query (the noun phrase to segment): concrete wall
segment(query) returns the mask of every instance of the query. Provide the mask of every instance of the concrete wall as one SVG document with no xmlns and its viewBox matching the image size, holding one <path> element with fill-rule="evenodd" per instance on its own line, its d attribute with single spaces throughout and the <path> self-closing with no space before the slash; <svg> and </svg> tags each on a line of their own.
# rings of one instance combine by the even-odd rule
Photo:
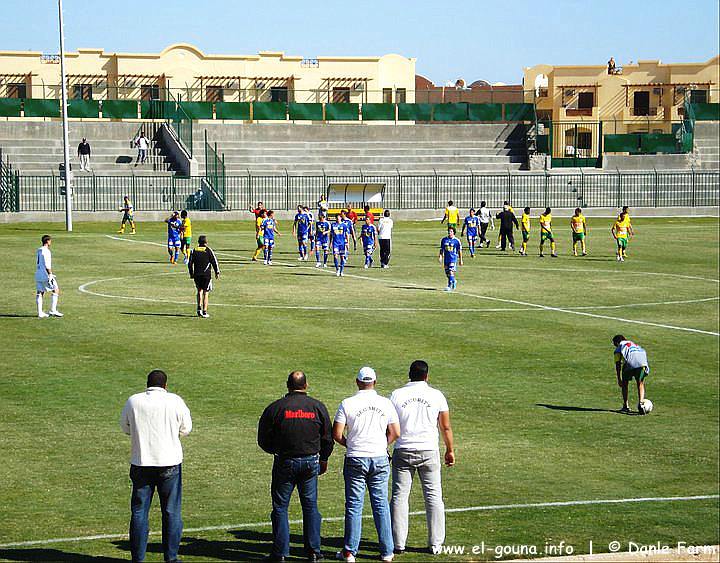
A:
<svg viewBox="0 0 720 563">
<path fill-rule="evenodd" d="M 607 154 L 603 156 L 603 168 L 610 171 L 623 170 L 641 171 L 690 169 L 691 162 L 690 155 L 684 154 L 630 155 L 609 155 Z"/>
</svg>

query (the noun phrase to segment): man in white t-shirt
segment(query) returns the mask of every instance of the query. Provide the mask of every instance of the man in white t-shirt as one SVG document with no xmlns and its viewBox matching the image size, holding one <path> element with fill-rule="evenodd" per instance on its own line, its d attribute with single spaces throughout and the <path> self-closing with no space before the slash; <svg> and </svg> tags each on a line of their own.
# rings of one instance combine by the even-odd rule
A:
<svg viewBox="0 0 720 563">
<path fill-rule="evenodd" d="M 64 315 L 57 310 L 57 305 L 60 291 L 58 284 L 52 269 L 52 260 L 50 248 L 52 243 L 52 239 L 50 235 L 42 235 L 42 246 L 36 250 L 36 271 L 35 275 L 36 287 L 36 298 L 38 318 L 46 318 L 50 316 L 59 317 Z M 45 292 L 51 292 L 51 306 L 49 314 L 43 311 L 43 297 Z"/>
<path fill-rule="evenodd" d="M 390 211 L 386 209 L 378 222 L 378 238 L 380 249 L 380 260 L 382 268 L 388 268 L 390 259 L 392 231 L 394 225 L 393 221 L 390 217 Z"/>
<path fill-rule="evenodd" d="M 442 392 L 428 385 L 428 363 L 418 359 L 410 365 L 408 384 L 392 392 L 390 399 L 398 415 L 401 433 L 394 450 L 392 464 L 393 481 L 391 506 L 395 554 L 404 553 L 408 533 L 409 497 L 414 476 L 417 471 L 422 486 L 428 530 L 428 548 L 434 554 L 438 554 L 445 539 L 445 516 L 441 482 L 441 462 L 438 444 L 439 426 L 445 446 L 444 462 L 449 467 L 455 464 L 454 446 L 448 404 Z"/>
<path fill-rule="evenodd" d="M 480 222 L 480 239 L 479 244 L 481 248 L 484 242 L 487 248 L 490 242 L 486 235 L 489 225 L 493 230 L 495 229 L 494 220 L 491 210 L 487 206 L 486 201 L 481 201 L 480 209 L 477 212 Z"/>
<path fill-rule="evenodd" d="M 375 525 L 378 533 L 381 561 L 392 561 L 394 548 L 392 535 L 390 511 L 387 495 L 390 470 L 387 448 L 400 434 L 397 414 L 391 402 L 375 392 L 376 374 L 372 368 L 364 367 L 358 372 L 356 384 L 359 390 L 356 394 L 342 401 L 335 416 L 333 427 L 333 438 L 339 444 L 347 448 L 343 472 L 345 484 L 345 515 L 344 546 L 337 557 L 347 562 L 354 562 L 360 543 L 362 528 L 362 518 L 365 490 L 368 489 Z"/>
</svg>

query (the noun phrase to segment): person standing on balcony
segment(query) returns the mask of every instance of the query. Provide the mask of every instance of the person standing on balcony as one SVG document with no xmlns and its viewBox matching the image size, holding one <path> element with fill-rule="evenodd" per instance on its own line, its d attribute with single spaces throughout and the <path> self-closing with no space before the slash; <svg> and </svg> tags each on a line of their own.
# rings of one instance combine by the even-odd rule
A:
<svg viewBox="0 0 720 563">
<path fill-rule="evenodd" d="M 91 147 L 86 138 L 82 138 L 82 141 L 78 144 L 77 154 L 79 159 L 80 167 L 80 171 L 91 171 L 90 164 Z"/>
<path fill-rule="evenodd" d="M 150 140 L 146 136 L 144 131 L 141 131 L 134 141 L 134 143 L 138 150 L 138 155 L 135 164 L 136 167 L 139 163 L 144 165 L 147 159 L 147 154 L 150 147 Z"/>
</svg>

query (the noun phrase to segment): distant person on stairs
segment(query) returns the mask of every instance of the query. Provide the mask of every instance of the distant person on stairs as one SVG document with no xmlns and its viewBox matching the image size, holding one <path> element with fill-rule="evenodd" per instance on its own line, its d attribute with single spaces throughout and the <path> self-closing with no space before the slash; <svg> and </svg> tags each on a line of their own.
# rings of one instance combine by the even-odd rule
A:
<svg viewBox="0 0 720 563">
<path fill-rule="evenodd" d="M 148 151 L 150 147 L 150 140 L 146 136 L 144 131 L 141 131 L 139 135 L 135 138 L 134 143 L 138 150 L 138 155 L 135 164 L 136 167 L 139 163 L 141 164 L 145 164 L 147 157 Z"/>
<path fill-rule="evenodd" d="M 78 146 L 77 153 L 79 160 L 80 166 L 80 170 L 91 171 L 90 165 L 90 161 L 91 149 L 90 145 L 84 137 L 81 142 Z"/>
</svg>

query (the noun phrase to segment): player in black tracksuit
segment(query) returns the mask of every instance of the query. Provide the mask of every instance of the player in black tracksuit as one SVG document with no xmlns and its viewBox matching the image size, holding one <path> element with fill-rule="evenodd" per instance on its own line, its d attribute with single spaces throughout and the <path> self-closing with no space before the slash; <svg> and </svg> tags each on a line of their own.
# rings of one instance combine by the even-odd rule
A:
<svg viewBox="0 0 720 563">
<path fill-rule="evenodd" d="M 519 224 L 513 212 L 511 212 L 506 206 L 503 211 L 497 214 L 496 218 L 500 221 L 501 250 L 505 251 L 508 242 L 509 242 L 511 250 L 514 250 L 514 243 L 513 226 L 519 229 Z"/>
<path fill-rule="evenodd" d="M 188 264 L 190 277 L 194 280 L 197 290 L 197 315 L 204 318 L 208 318 L 209 314 L 207 313 L 209 292 L 212 290 L 212 274 L 214 270 L 216 280 L 220 274 L 218 263 L 214 253 L 211 248 L 207 246 L 207 240 L 206 236 L 202 235 L 198 239 L 198 246 L 191 252 Z"/>
</svg>

